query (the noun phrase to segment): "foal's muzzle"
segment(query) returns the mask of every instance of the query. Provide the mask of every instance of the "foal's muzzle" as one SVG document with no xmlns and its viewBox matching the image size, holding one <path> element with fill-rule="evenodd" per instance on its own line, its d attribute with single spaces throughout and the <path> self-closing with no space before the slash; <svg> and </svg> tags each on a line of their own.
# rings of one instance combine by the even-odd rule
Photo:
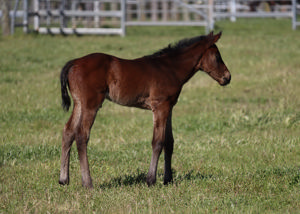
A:
<svg viewBox="0 0 300 214">
<path fill-rule="evenodd" d="M 221 86 L 224 86 L 230 83 L 231 79 L 231 75 L 228 71 L 224 76 L 219 83 Z"/>
</svg>

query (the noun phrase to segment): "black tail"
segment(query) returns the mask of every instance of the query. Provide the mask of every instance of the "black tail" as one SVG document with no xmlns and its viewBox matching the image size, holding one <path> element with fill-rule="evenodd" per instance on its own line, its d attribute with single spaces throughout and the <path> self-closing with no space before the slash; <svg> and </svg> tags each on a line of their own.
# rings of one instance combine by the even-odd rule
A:
<svg viewBox="0 0 300 214">
<path fill-rule="evenodd" d="M 69 83 L 68 82 L 68 74 L 70 69 L 73 65 L 73 61 L 74 63 L 73 59 L 72 61 L 67 62 L 63 68 L 62 69 L 60 77 L 61 87 L 62 105 L 63 109 L 66 111 L 68 111 L 71 104 L 71 100 L 69 95 L 68 92 L 67 88 Z"/>
</svg>

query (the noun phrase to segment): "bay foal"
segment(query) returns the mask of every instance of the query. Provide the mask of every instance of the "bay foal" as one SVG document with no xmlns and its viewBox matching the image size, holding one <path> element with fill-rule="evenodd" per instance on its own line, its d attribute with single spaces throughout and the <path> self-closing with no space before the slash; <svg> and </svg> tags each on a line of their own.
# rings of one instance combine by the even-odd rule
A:
<svg viewBox="0 0 300 214">
<path fill-rule="evenodd" d="M 74 103 L 73 107 L 73 111 L 63 130 L 62 144 L 61 167 L 59 183 L 64 185 L 69 183 L 69 169 L 70 151 L 73 141 L 76 141 L 80 163 L 82 178 L 82 185 L 89 188 L 93 187 L 92 180 L 90 174 L 87 153 L 87 144 L 89 139 L 90 131 L 95 119 L 98 110 L 100 109 L 105 98 L 111 101 L 121 105 L 140 108 L 153 111 L 153 125 L 152 154 L 149 171 L 147 177 L 147 184 L 150 186 L 156 183 L 157 166 L 160 155 L 163 149 L 165 155 L 164 170 L 164 185 L 172 181 L 171 161 L 172 157 L 174 141 L 172 131 L 172 110 L 177 101 L 183 85 L 199 70 L 205 71 L 209 75 L 221 85 L 223 86 L 229 83 L 231 79 L 231 75 L 223 61 L 216 44 L 222 33 L 215 35 L 211 32 L 210 34 L 182 40 L 175 45 L 171 45 L 151 55 L 131 60 L 123 59 L 113 56 L 101 53 L 95 53 L 67 62 L 61 72 L 61 85 L 62 103 L 65 110 L 69 109 L 71 102 L 67 88 L 68 87 Z"/>
</svg>

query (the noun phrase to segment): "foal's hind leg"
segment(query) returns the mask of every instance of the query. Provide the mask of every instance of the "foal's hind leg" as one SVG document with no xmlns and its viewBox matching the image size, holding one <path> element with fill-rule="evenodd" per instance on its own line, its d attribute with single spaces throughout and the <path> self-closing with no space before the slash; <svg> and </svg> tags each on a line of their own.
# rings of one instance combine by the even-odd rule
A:
<svg viewBox="0 0 300 214">
<path fill-rule="evenodd" d="M 90 102 L 83 106 L 81 113 L 81 119 L 79 127 L 75 137 L 80 162 L 80 166 L 82 178 L 82 185 L 85 187 L 89 188 L 93 188 L 92 180 L 90 174 L 88 159 L 87 154 L 87 146 L 90 134 L 90 131 L 95 119 L 96 115 L 96 114 L 104 99 L 104 96 L 105 95 L 101 94 L 97 96 L 93 96 L 93 100 L 92 103 Z"/>
<path fill-rule="evenodd" d="M 89 138 L 90 133 L 90 129 L 94 121 L 96 114 L 96 110 L 93 111 L 91 110 L 83 113 L 82 121 L 80 126 L 76 135 L 76 143 L 80 162 L 80 166 L 82 178 L 82 185 L 85 187 L 91 188 L 93 187 L 91 178 L 89 168 L 87 153 L 87 146 Z"/>
<path fill-rule="evenodd" d="M 70 152 L 72 144 L 74 140 L 76 131 L 79 123 L 80 121 L 80 114 L 81 108 L 79 103 L 74 103 L 74 108 L 72 113 L 68 121 L 65 126 L 63 131 L 62 144 L 61 164 L 61 168 L 59 182 L 61 185 L 69 184 L 69 170 Z"/>
</svg>

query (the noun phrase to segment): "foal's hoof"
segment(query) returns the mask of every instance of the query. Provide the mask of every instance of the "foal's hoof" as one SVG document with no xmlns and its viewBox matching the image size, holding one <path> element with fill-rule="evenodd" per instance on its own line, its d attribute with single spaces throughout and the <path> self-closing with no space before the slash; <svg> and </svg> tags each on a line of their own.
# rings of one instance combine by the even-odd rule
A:
<svg viewBox="0 0 300 214">
<path fill-rule="evenodd" d="M 154 186 L 156 182 L 156 181 L 155 177 L 154 180 L 152 177 L 148 177 L 147 179 L 147 183 L 148 187 Z"/>
<path fill-rule="evenodd" d="M 69 184 L 69 180 L 68 179 L 64 180 L 60 179 L 59 182 L 60 185 L 68 185 Z"/>
<path fill-rule="evenodd" d="M 89 179 L 89 180 L 85 182 L 83 180 L 82 182 L 82 186 L 88 189 L 93 189 L 93 184 L 91 179 Z"/>
<path fill-rule="evenodd" d="M 169 185 L 167 184 L 173 183 L 173 179 L 172 172 L 168 173 L 166 173 L 164 177 L 164 185 Z"/>
<path fill-rule="evenodd" d="M 86 185 L 82 185 L 84 188 L 89 189 L 94 189 L 93 184 L 90 184 Z"/>
<path fill-rule="evenodd" d="M 163 184 L 166 185 L 172 184 L 173 182 L 172 178 L 171 180 L 165 180 Z"/>
</svg>

